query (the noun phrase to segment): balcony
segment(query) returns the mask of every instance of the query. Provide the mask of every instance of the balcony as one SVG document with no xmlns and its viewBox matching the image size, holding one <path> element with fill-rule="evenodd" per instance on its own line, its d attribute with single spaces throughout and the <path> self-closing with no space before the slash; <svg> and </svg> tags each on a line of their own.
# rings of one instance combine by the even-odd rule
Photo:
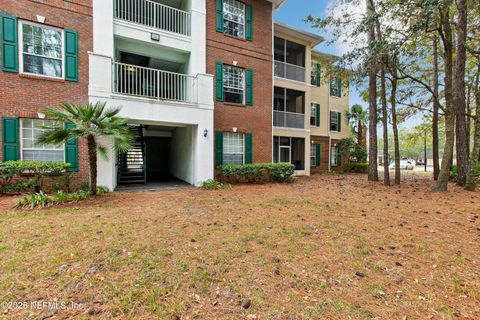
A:
<svg viewBox="0 0 480 320">
<path fill-rule="evenodd" d="M 118 94 L 131 96 L 135 97 L 153 99 L 161 101 L 167 101 L 191 103 L 195 101 L 194 93 L 196 77 L 188 75 L 129 64 L 114 62 L 112 63 L 113 77 L 113 93 Z"/>
<path fill-rule="evenodd" d="M 274 64 L 274 75 L 277 77 L 301 82 L 305 82 L 306 76 L 306 71 L 305 67 L 303 67 L 288 63 L 279 61 L 275 61 Z"/>
<path fill-rule="evenodd" d="M 191 37 L 191 13 L 178 9 L 150 0 L 115 0 L 114 18 L 149 27 Z"/>
<path fill-rule="evenodd" d="M 273 113 L 273 126 L 275 127 L 288 128 L 301 129 L 305 129 L 305 114 L 299 113 L 288 112 L 282 111 L 278 111 L 274 110 Z"/>
</svg>

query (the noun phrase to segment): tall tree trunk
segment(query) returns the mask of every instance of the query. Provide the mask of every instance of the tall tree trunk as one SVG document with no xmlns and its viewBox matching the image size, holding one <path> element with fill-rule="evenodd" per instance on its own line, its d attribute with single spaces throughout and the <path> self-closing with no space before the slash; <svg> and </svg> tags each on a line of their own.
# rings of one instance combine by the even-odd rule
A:
<svg viewBox="0 0 480 320">
<path fill-rule="evenodd" d="M 439 121 L 439 110 L 440 108 L 438 100 L 439 94 L 439 82 L 438 59 L 438 40 L 436 35 L 433 40 L 432 48 L 433 50 L 433 90 L 435 96 L 433 100 L 433 107 L 432 130 L 432 144 L 433 166 L 433 172 L 434 180 L 438 179 L 440 169 L 439 162 L 439 127 L 438 129 Z"/>
<path fill-rule="evenodd" d="M 461 186 L 465 186 L 468 164 L 468 154 L 467 141 L 468 137 L 467 133 L 466 116 L 465 78 L 466 60 L 467 18 L 467 0 L 457 0 L 458 15 L 457 24 L 457 36 L 456 55 L 454 77 L 454 92 L 455 120 L 456 142 L 456 153 L 458 173 L 457 178 L 457 185 Z"/>
<path fill-rule="evenodd" d="M 382 111 L 382 115 L 383 137 L 383 157 L 384 159 L 383 163 L 384 167 L 384 185 L 388 186 L 390 185 L 389 162 L 388 133 L 388 123 L 387 104 L 386 89 L 386 85 L 385 66 L 382 66 L 381 73 L 381 91 Z"/>
<path fill-rule="evenodd" d="M 446 0 L 440 10 L 440 17 L 442 33 L 443 52 L 445 73 L 445 84 L 444 88 L 445 96 L 445 143 L 441 166 L 441 168 L 437 182 L 434 188 L 437 191 L 447 191 L 450 172 L 450 165 L 453 158 L 453 148 L 455 140 L 455 118 L 453 102 L 453 49 L 452 32 L 450 18 L 450 10 L 451 0 Z"/>
<path fill-rule="evenodd" d="M 87 138 L 88 155 L 89 159 L 90 175 L 90 191 L 91 195 L 96 195 L 97 193 L 97 144 L 94 136 L 92 135 L 88 135 Z"/>
<path fill-rule="evenodd" d="M 469 163 L 466 182 L 465 189 L 471 191 L 475 191 L 478 178 L 477 163 L 480 162 L 480 90 L 479 86 L 480 78 L 480 57 L 475 81 L 475 90 L 474 88 L 475 96 L 475 106 L 474 129 L 473 147 L 470 154 Z"/>
<path fill-rule="evenodd" d="M 378 181 L 377 146 L 377 67 L 373 56 L 368 69 L 369 85 L 368 93 L 369 91 L 369 153 L 368 176 L 368 181 Z M 368 41 L 371 51 L 373 51 L 373 47 L 375 40 L 375 27 L 373 23 L 370 23 L 368 30 Z M 367 4 L 367 14 L 371 17 L 374 13 L 374 7 L 373 0 L 366 0 Z"/>
<path fill-rule="evenodd" d="M 475 191 L 478 178 L 477 164 L 480 156 L 480 91 L 477 91 L 475 101 L 476 99 L 476 107 L 474 127 L 475 133 L 474 135 L 473 148 L 470 156 L 465 187 L 465 189 L 471 191 Z"/>
<path fill-rule="evenodd" d="M 392 71 L 391 91 L 391 95 L 390 99 L 392 118 L 392 122 L 394 141 L 394 150 L 395 172 L 395 184 L 399 185 L 401 182 L 400 159 L 400 155 L 399 138 L 397 117 L 396 108 L 396 95 L 398 83 L 397 71 L 395 66 Z"/>
</svg>

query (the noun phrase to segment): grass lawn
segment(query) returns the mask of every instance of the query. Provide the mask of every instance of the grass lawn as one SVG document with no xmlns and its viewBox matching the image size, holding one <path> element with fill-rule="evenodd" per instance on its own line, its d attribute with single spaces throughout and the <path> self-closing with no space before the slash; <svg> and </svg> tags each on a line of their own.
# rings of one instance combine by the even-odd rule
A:
<svg viewBox="0 0 480 320">
<path fill-rule="evenodd" d="M 316 176 L 298 179 L 294 184 L 243 185 L 220 191 L 182 190 L 153 193 L 114 193 L 84 202 L 50 209 L 18 211 L 10 210 L 14 198 L 0 197 L 0 302 L 49 302 L 76 303 L 76 308 L 32 308 L 0 309 L 0 318 L 13 319 L 35 318 L 42 319 L 77 318 L 185 319 L 480 319 L 480 193 L 468 193 L 452 185 L 449 193 L 432 193 L 430 177 L 408 172 L 401 187 L 385 187 L 380 183 L 370 183 L 361 175 Z"/>
</svg>

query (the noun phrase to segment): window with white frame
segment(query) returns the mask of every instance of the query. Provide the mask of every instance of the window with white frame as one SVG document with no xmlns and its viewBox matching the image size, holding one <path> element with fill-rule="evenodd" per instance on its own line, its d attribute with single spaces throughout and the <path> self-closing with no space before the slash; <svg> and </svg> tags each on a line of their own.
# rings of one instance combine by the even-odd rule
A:
<svg viewBox="0 0 480 320">
<path fill-rule="evenodd" d="M 21 32 L 20 41 L 20 64 L 21 72 L 26 73 L 58 78 L 63 78 L 63 30 L 36 24 L 24 21 L 19 22 Z"/>
<path fill-rule="evenodd" d="M 239 1 L 235 0 L 223 0 L 223 7 L 224 29 L 224 33 L 237 37 L 241 38 L 245 38 L 245 4 Z"/>
<path fill-rule="evenodd" d="M 331 149 L 331 164 L 332 166 L 336 166 L 340 165 L 338 163 L 339 154 L 338 151 L 338 147 L 336 146 L 332 146 Z"/>
<path fill-rule="evenodd" d="M 244 104 L 245 80 L 245 70 L 241 68 L 225 65 L 224 64 L 223 71 L 224 99 L 225 102 Z"/>
<path fill-rule="evenodd" d="M 312 103 L 311 106 L 310 123 L 311 126 L 316 126 L 317 124 L 317 108 L 319 108 L 319 105 L 315 103 Z"/>
<path fill-rule="evenodd" d="M 341 97 L 341 79 L 339 78 L 332 78 L 330 81 L 330 96 L 337 97 Z"/>
<path fill-rule="evenodd" d="M 330 112 L 330 130 L 338 132 L 339 130 L 339 113 L 337 112 L 332 112 L 334 111 Z"/>
<path fill-rule="evenodd" d="M 312 167 L 316 166 L 316 144 L 312 143 L 310 149 L 310 162 Z"/>
<path fill-rule="evenodd" d="M 39 135 L 47 129 L 42 128 L 46 126 L 50 127 L 55 125 L 55 122 L 50 120 L 30 119 L 21 119 L 21 152 L 22 160 L 43 161 L 64 162 L 64 145 L 44 145 L 36 143 L 36 141 Z"/>
<path fill-rule="evenodd" d="M 244 134 L 240 133 L 226 132 L 223 136 L 223 160 L 224 164 L 244 164 L 244 149 L 245 151 L 244 144 L 245 138 Z"/>
</svg>

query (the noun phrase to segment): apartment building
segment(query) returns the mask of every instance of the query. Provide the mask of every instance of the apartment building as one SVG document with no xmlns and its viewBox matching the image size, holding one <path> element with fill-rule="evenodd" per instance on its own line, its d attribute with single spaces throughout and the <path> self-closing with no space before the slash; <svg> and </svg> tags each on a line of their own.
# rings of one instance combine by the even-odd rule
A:
<svg viewBox="0 0 480 320">
<path fill-rule="evenodd" d="M 339 139 L 348 137 L 349 133 L 347 120 L 345 114 L 349 107 L 348 94 L 348 86 L 340 79 L 323 79 L 321 72 L 325 54 L 312 49 L 322 42 L 323 38 L 315 34 L 294 28 L 279 22 L 274 22 L 274 87 L 273 110 L 273 162 L 289 162 L 295 165 L 297 175 L 309 175 L 314 172 L 330 170 L 340 165 L 339 161 L 337 143 Z"/>
<path fill-rule="evenodd" d="M 1 86 L 2 145 L 1 156 L 4 161 L 16 159 L 66 161 L 82 180 L 88 179 L 88 165 L 86 151 L 82 141 L 70 141 L 63 146 L 40 146 L 35 143 L 36 136 L 49 121 L 41 112 L 45 106 L 54 106 L 64 102 L 82 103 L 102 101 L 113 107 L 121 107 L 120 116 L 127 118 L 136 134 L 134 146 L 126 155 L 117 153 L 111 140 L 105 138 L 101 143 L 109 147 L 108 159 L 98 158 L 98 183 L 113 189 L 123 185 L 179 180 L 194 185 L 214 177 L 214 169 L 217 165 L 262 162 L 289 162 L 295 165 L 297 175 L 308 175 L 312 172 L 327 170 L 338 165 L 337 140 L 349 135 L 345 112 L 348 108 L 348 89 L 340 80 L 323 79 L 321 70 L 324 54 L 311 49 L 324 40 L 320 36 L 273 21 L 272 13 L 284 0 L 111 0 L 38 2 L 34 0 L 2 1 L 1 30 L 2 59 Z"/>
<path fill-rule="evenodd" d="M 84 103 L 88 102 L 88 51 L 92 51 L 92 8 L 91 1 L 78 0 L 62 1 L 0 0 L 0 36 L 1 50 L 0 91 L 1 143 L 0 157 L 1 161 L 20 160 L 66 161 L 71 164 L 70 170 L 76 172 L 75 177 L 76 182 L 87 180 L 89 172 L 86 147 L 83 143 L 72 140 L 64 145 L 54 146 L 38 145 L 35 141 L 43 126 L 49 123 L 42 112 L 46 106 L 55 106 L 63 102 Z"/>
<path fill-rule="evenodd" d="M 216 139 L 215 146 L 215 165 L 267 162 L 272 162 L 272 108 L 272 90 L 273 82 L 272 67 L 273 63 L 272 58 L 273 42 L 272 17 L 273 11 L 281 5 L 284 0 L 248 0 L 244 1 L 230 0 L 207 1 L 207 72 L 215 76 L 215 102 L 214 123 Z"/>
</svg>

